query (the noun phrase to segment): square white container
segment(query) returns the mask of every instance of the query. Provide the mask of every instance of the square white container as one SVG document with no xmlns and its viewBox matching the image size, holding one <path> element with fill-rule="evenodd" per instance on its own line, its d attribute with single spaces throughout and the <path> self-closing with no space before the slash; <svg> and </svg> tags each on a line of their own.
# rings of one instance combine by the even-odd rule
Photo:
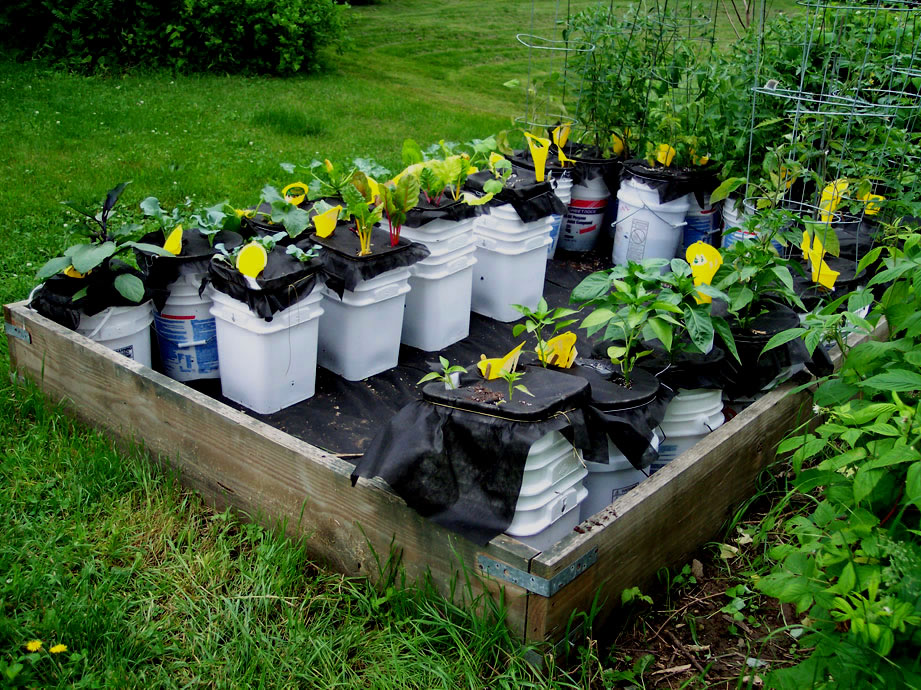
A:
<svg viewBox="0 0 921 690">
<path fill-rule="evenodd" d="M 404 344 L 426 351 L 437 351 L 463 339 L 469 334 L 470 311 L 475 247 L 471 246 L 454 255 L 453 259 L 440 265 L 414 265 L 409 283 L 412 290 L 406 295 L 401 340 Z"/>
<path fill-rule="evenodd" d="M 210 313 L 215 317 L 222 395 L 260 414 L 270 414 L 313 396 L 315 391 L 317 352 L 318 322 L 323 310 L 320 305 L 322 294 L 318 286 L 307 296 L 295 304 L 275 314 L 268 323 L 249 309 L 248 305 L 216 290 L 209 290 L 213 302 Z"/>
<path fill-rule="evenodd" d="M 510 322 L 522 318 L 521 314 L 510 306 L 513 304 L 521 304 L 534 309 L 542 296 L 547 257 L 546 248 L 552 241 L 548 234 L 541 234 L 521 243 L 506 242 L 483 236 L 477 233 L 476 265 L 474 269 L 471 309 L 475 312 L 502 322 Z"/>
<path fill-rule="evenodd" d="M 389 282 L 381 282 L 383 274 L 370 281 L 362 281 L 354 291 L 345 290 L 341 299 L 326 287 L 322 288 L 324 313 L 320 319 L 318 361 L 320 365 L 350 381 L 358 381 L 395 367 L 398 362 L 405 298 L 410 289 L 408 269 L 397 269 L 387 272 Z M 373 283 L 374 287 L 368 290 L 367 283 Z"/>
</svg>

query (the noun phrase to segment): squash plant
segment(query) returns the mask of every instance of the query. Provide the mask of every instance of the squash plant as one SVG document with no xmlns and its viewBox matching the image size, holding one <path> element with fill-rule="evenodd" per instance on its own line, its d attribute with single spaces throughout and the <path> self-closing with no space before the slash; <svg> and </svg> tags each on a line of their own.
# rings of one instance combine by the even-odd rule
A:
<svg viewBox="0 0 921 690">
<path fill-rule="evenodd" d="M 301 165 L 289 163 L 280 163 L 281 168 L 290 174 L 294 174 L 299 169 L 306 172 L 310 179 L 307 188 L 307 198 L 311 201 L 326 197 L 332 197 L 341 198 L 344 190 L 352 183 L 354 177 L 360 173 L 373 179 L 382 179 L 390 176 L 390 171 L 373 160 L 365 158 L 355 158 L 350 165 L 336 164 L 327 159 L 322 161 L 314 159 L 309 165 Z"/>
</svg>

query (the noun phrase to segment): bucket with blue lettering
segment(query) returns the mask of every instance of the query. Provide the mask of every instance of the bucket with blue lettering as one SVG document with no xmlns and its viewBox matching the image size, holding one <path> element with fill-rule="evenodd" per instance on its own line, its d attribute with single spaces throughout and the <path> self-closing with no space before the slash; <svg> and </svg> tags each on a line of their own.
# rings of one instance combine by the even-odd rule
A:
<svg viewBox="0 0 921 690">
<path fill-rule="evenodd" d="M 220 374 L 215 319 L 209 312 L 213 301 L 207 296 L 198 296 L 203 274 L 191 271 L 183 271 L 178 279 L 169 286 L 170 295 L 162 309 L 154 314 L 154 328 L 156 332 L 162 370 L 169 377 L 182 382 L 194 380 L 219 378 Z"/>
<path fill-rule="evenodd" d="M 699 241 L 709 245 L 718 246 L 720 226 L 718 205 L 714 206 L 710 204 L 710 195 L 705 193 L 703 197 L 704 203 L 703 207 L 698 203 L 695 194 L 690 194 L 688 198 L 689 206 L 685 219 L 686 224 L 684 228 L 682 245 L 678 253 L 678 258 L 684 258 L 688 247 Z"/>
</svg>

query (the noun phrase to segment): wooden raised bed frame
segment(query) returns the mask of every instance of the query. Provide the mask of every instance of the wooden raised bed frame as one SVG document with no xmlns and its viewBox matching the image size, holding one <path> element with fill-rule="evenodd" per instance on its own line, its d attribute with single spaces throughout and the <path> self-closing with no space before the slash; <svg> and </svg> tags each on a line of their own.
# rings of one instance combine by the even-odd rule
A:
<svg viewBox="0 0 921 690">
<path fill-rule="evenodd" d="M 267 526 L 284 523 L 289 534 L 302 536 L 310 553 L 331 568 L 350 575 L 379 576 L 379 563 L 395 549 L 410 581 L 428 575 L 444 594 L 454 591 L 453 584 L 468 571 L 473 595 L 503 590 L 509 628 L 520 640 L 557 642 L 565 636 L 573 613 L 590 609 L 597 594 L 606 603 L 595 621 L 602 623 L 619 601 L 621 590 L 635 586 L 648 588 L 660 567 L 680 565 L 704 542 L 716 536 L 733 510 L 753 493 L 758 474 L 774 457 L 774 448 L 788 431 L 812 415 L 809 393 L 788 395 L 789 385 L 772 391 L 607 508 L 548 551 L 540 552 L 502 535 L 483 548 L 418 516 L 380 480 L 363 480 L 351 487 L 351 464 L 120 355 L 33 312 L 22 302 L 4 306 L 12 372 L 35 382 L 50 399 L 63 402 L 71 414 L 127 443 L 142 443 L 153 459 L 179 470 L 182 481 L 219 509 L 229 506 Z"/>
</svg>

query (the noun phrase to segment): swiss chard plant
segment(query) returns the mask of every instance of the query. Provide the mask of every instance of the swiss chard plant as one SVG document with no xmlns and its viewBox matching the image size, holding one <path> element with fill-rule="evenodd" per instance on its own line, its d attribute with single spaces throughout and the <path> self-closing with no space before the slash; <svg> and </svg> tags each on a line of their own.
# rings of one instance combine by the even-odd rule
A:
<svg viewBox="0 0 921 690">
<path fill-rule="evenodd" d="M 346 209 L 349 215 L 355 222 L 355 230 L 359 237 L 360 245 L 359 256 L 366 256 L 371 254 L 371 237 L 374 226 L 383 218 L 383 206 L 374 195 L 368 179 L 363 173 L 353 176 L 352 183 L 345 187 L 342 193 L 343 199 L 346 203 Z"/>
<path fill-rule="evenodd" d="M 381 200 L 384 215 L 387 219 L 391 246 L 396 246 L 399 241 L 400 233 L 403 224 L 406 220 L 408 212 L 418 205 L 420 190 L 420 180 L 412 174 L 402 174 L 396 182 L 387 181 L 378 185 L 378 193 Z"/>
</svg>

